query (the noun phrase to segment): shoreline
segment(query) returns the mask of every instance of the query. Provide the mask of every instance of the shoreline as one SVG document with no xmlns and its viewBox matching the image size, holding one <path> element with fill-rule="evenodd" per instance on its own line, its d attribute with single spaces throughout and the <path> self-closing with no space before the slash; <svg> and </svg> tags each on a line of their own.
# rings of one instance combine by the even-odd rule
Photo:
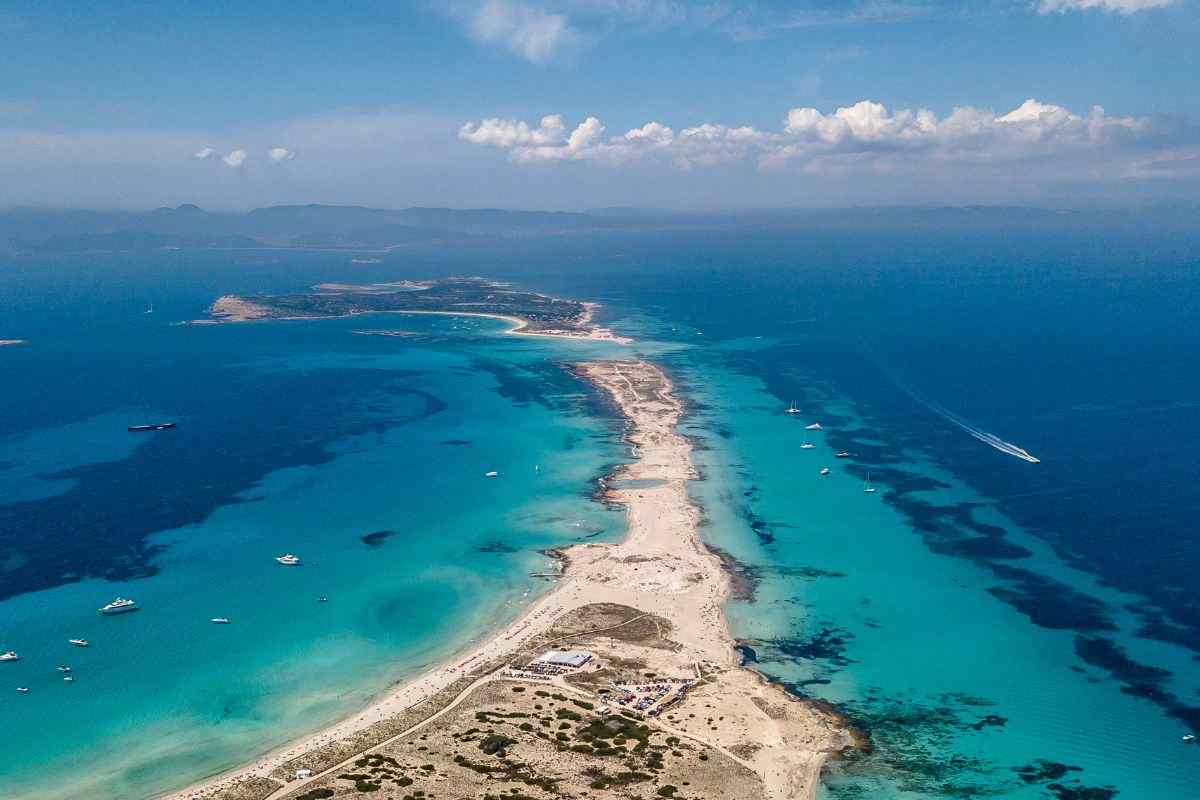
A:
<svg viewBox="0 0 1200 800">
<path fill-rule="evenodd" d="M 683 659 L 704 676 L 704 688 L 696 691 L 718 710 L 728 730 L 692 732 L 686 720 L 674 731 L 718 749 L 756 773 L 770 800 L 814 796 L 825 759 L 851 742 L 835 716 L 791 694 L 756 671 L 744 667 L 722 607 L 731 592 L 731 579 L 719 557 L 701 541 L 698 512 L 685 487 L 697 474 L 690 457 L 691 443 L 675 430 L 685 407 L 671 392 L 671 382 L 659 368 L 642 360 L 578 364 L 575 373 L 608 395 L 625 418 L 624 438 L 637 448 L 637 461 L 617 467 L 601 501 L 624 505 L 629 525 L 626 535 L 619 543 L 582 543 L 554 549 L 562 571 L 554 586 L 527 606 L 514 621 L 468 645 L 454 658 L 427 670 L 356 713 L 313 734 L 281 746 L 247 764 L 162 796 L 168 800 L 236 797 L 273 800 L 294 794 L 339 765 L 319 758 L 322 750 L 352 757 L 409 734 L 446 711 L 473 688 L 496 677 L 506 663 L 549 631 L 558 619 L 585 606 L 618 602 L 665 618 Z M 307 756 L 323 767 L 310 776 L 288 780 Z M 623 480 L 653 480 L 661 483 L 645 488 L 613 488 Z M 413 721 L 414 708 L 429 712 L 423 719 Z M 660 717 L 655 724 L 672 730 Z"/>
</svg>

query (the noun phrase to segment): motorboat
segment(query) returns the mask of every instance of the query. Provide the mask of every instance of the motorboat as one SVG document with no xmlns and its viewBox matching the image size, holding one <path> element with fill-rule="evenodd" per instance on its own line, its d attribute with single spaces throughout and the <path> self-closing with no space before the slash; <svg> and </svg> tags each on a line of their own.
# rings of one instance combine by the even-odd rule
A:
<svg viewBox="0 0 1200 800">
<path fill-rule="evenodd" d="M 280 565 L 293 566 L 300 565 L 301 561 L 298 556 L 289 553 L 280 556 L 275 559 Z"/>
<path fill-rule="evenodd" d="M 138 609 L 135 600 L 119 597 L 113 601 L 100 608 L 99 613 L 103 615 L 113 615 L 130 612 Z"/>
</svg>

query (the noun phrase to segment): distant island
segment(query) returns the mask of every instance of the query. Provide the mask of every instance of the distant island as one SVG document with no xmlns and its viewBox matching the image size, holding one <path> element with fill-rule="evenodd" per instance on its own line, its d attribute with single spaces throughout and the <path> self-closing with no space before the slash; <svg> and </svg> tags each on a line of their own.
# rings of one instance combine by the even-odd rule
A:
<svg viewBox="0 0 1200 800">
<path fill-rule="evenodd" d="M 1078 211 L 1010 206 L 938 206 L 758 209 L 750 211 L 672 211 L 659 209 L 605 208 L 577 212 L 488 209 L 410 208 L 392 209 L 314 204 L 273 206 L 244 212 L 208 211 L 191 204 L 146 211 L 14 209 L 0 212 L 0 253 L 160 252 L 164 251 L 274 249 L 345 251 L 356 256 L 351 263 L 374 263 L 365 253 L 381 255 L 399 248 L 456 245 L 483 247 L 496 241 L 626 231 L 726 230 L 760 232 L 764 228 L 818 232 L 868 230 L 914 231 L 995 231 L 1083 232 L 1124 228 L 1137 231 L 1149 224 L 1184 231 L 1194 231 L 1197 208 L 1191 204 L 1150 209 L 1090 209 Z"/>
<path fill-rule="evenodd" d="M 454 277 L 427 281 L 402 281 L 361 285 L 337 283 L 318 284 L 308 293 L 276 295 L 263 294 L 221 296 L 208 308 L 208 318 L 193 321 L 189 324 L 210 324 L 273 320 L 300 320 L 344 317 L 375 313 L 434 314 L 492 317 L 509 321 L 515 326 L 508 332 L 517 334 L 626 341 L 592 322 L 597 304 L 557 298 L 544 294 L 517 290 L 507 284 L 478 277 Z"/>
</svg>

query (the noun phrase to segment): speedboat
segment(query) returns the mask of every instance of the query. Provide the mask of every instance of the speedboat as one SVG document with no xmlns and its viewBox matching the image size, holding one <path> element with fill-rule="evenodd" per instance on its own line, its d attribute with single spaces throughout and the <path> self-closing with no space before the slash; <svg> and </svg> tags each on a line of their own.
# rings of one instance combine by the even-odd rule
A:
<svg viewBox="0 0 1200 800">
<path fill-rule="evenodd" d="M 133 611 L 137 609 L 136 602 L 130 599 L 119 597 L 113 601 L 100 608 L 99 613 L 103 615 L 114 615 Z"/>
<path fill-rule="evenodd" d="M 86 641 L 88 640 L 75 638 L 69 640 L 69 643 L 74 646 L 81 647 L 88 647 L 90 642 Z"/>
<path fill-rule="evenodd" d="M 800 445 L 800 449 L 811 449 L 815 448 L 815 444 L 805 441 Z"/>
<path fill-rule="evenodd" d="M 285 554 L 274 559 L 281 565 L 292 566 L 298 565 L 302 562 L 299 557 L 292 554 Z"/>
<path fill-rule="evenodd" d="M 806 430 L 812 430 L 814 431 L 823 429 L 819 422 L 815 422 L 810 424 L 805 427 Z"/>
<path fill-rule="evenodd" d="M 70 675 L 66 675 L 63 679 L 64 682 L 74 682 L 75 678 L 74 677 Z"/>
<path fill-rule="evenodd" d="M 67 673 L 72 672 L 72 667 L 64 665 L 60 665 L 55 668 L 60 672 Z"/>
<path fill-rule="evenodd" d="M 29 687 L 19 686 L 16 690 L 20 693 L 24 694 L 29 692 Z"/>
<path fill-rule="evenodd" d="M 498 471 L 489 471 L 485 473 L 485 477 L 492 478 L 500 476 Z"/>
<path fill-rule="evenodd" d="M 840 451 L 835 453 L 835 457 L 840 458 L 849 458 L 852 454 L 847 451 Z"/>
<path fill-rule="evenodd" d="M 230 624 L 230 619 L 223 617 L 216 617 L 209 620 L 214 624 Z"/>
<path fill-rule="evenodd" d="M 1195 734 L 1187 734 L 1181 737 L 1182 743 L 1187 744 L 1195 744 L 1200 741 Z"/>
<path fill-rule="evenodd" d="M 0 662 L 15 661 L 20 660 L 20 656 L 14 651 L 10 650 L 0 654 Z"/>
<path fill-rule="evenodd" d="M 830 469 L 827 467 L 825 467 L 821 469 L 819 474 L 823 476 L 830 474 Z"/>
</svg>

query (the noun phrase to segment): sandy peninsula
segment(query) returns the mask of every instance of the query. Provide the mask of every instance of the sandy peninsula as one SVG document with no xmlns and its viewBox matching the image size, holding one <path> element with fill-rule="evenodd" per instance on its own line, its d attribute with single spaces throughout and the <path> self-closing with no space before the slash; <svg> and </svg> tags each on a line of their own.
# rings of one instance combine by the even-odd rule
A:
<svg viewBox="0 0 1200 800">
<path fill-rule="evenodd" d="M 683 409 L 663 371 L 645 361 L 610 361 L 579 364 L 577 373 L 606 391 L 627 419 L 627 436 L 638 458 L 611 477 L 605 499 L 626 507 L 629 534 L 618 544 L 578 544 L 558 552 L 563 568 L 554 588 L 529 607 L 515 622 L 462 656 L 411 681 L 353 717 L 238 769 L 170 795 L 169 799 L 264 800 L 316 800 L 371 793 L 377 798 L 485 796 L 484 791 L 535 800 L 586 793 L 593 797 L 679 796 L 783 800 L 813 797 L 825 758 L 851 743 L 838 720 L 741 666 L 722 608 L 731 588 L 728 574 L 699 536 L 700 511 L 687 496 L 687 482 L 696 478 L 689 441 L 675 431 Z M 590 659 L 580 667 L 549 665 L 544 659 L 550 649 L 585 651 Z"/>
</svg>

